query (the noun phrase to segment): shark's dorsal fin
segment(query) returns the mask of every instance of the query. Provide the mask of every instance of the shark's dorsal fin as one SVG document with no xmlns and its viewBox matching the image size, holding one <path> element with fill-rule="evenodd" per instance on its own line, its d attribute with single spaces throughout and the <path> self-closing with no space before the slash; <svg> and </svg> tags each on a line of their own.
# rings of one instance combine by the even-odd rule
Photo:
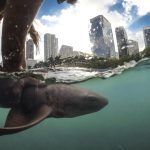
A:
<svg viewBox="0 0 150 150">
<path fill-rule="evenodd" d="M 20 107 L 18 107 L 11 109 L 7 117 L 6 121 L 5 126 L 4 128 L 0 128 L 0 135 L 3 135 L 16 133 L 22 131 L 35 125 L 43 120 L 48 117 L 52 110 L 48 105 L 42 105 L 42 106 L 35 111 L 34 111 L 30 113 L 28 112 L 29 113 L 24 112 L 22 108 Z"/>
</svg>

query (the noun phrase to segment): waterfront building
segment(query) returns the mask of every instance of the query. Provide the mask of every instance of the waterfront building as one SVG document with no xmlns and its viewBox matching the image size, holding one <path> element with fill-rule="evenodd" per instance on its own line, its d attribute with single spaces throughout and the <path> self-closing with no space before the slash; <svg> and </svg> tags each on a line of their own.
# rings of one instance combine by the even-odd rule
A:
<svg viewBox="0 0 150 150">
<path fill-rule="evenodd" d="M 78 56 L 84 56 L 85 58 L 94 56 L 91 54 L 86 53 L 79 51 L 73 51 L 73 57 Z"/>
<path fill-rule="evenodd" d="M 96 57 L 101 57 L 105 58 L 112 57 L 114 55 L 115 51 L 113 35 L 111 25 L 109 21 L 102 15 L 100 15 L 95 17 L 91 19 L 90 18 L 91 28 L 89 33 L 91 44 L 92 42 L 93 46 L 91 49 L 94 55 L 98 56 Z"/>
<path fill-rule="evenodd" d="M 32 68 L 34 65 L 35 67 L 35 65 L 37 62 L 37 60 L 31 59 L 27 59 L 26 64 L 27 62 L 27 67 L 30 68 Z"/>
<path fill-rule="evenodd" d="M 59 56 L 60 54 L 61 58 L 63 58 L 72 57 L 73 55 L 73 47 L 71 46 L 66 45 L 62 45 L 60 49 Z"/>
<path fill-rule="evenodd" d="M 120 53 L 116 52 L 115 51 L 114 58 L 119 59 L 119 54 Z"/>
<path fill-rule="evenodd" d="M 144 39 L 146 49 L 148 47 L 150 47 L 150 25 L 149 27 L 145 27 L 143 31 L 144 33 Z"/>
<path fill-rule="evenodd" d="M 138 42 L 133 40 L 128 40 L 127 43 L 128 54 L 130 55 L 134 55 L 138 53 L 139 53 L 139 49 Z"/>
<path fill-rule="evenodd" d="M 34 44 L 32 39 L 29 39 L 26 43 L 26 59 L 34 59 Z"/>
<path fill-rule="evenodd" d="M 47 59 L 51 57 L 55 58 L 57 56 L 58 50 L 58 38 L 55 38 L 57 37 L 53 34 L 47 33 L 44 35 L 44 61 L 48 60 Z"/>
<path fill-rule="evenodd" d="M 128 40 L 127 34 L 124 28 L 125 27 L 120 26 L 122 27 L 117 27 L 115 30 L 117 42 L 118 49 L 119 55 L 119 57 L 127 56 L 128 54 L 127 42 Z"/>
<path fill-rule="evenodd" d="M 73 51 L 73 57 L 81 55 L 80 54 L 80 52 L 78 51 Z"/>
</svg>

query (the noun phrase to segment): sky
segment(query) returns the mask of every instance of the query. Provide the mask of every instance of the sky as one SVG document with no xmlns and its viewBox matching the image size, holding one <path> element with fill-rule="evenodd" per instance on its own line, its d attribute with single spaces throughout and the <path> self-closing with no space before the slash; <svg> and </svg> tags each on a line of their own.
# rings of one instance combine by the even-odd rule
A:
<svg viewBox="0 0 150 150">
<path fill-rule="evenodd" d="M 39 10 L 35 20 L 34 24 L 41 37 L 40 42 L 40 49 L 39 53 L 35 57 L 35 59 L 42 60 L 44 57 L 44 47 L 43 43 L 44 39 L 44 34 L 47 33 L 55 34 L 59 41 L 59 49 L 63 44 L 73 46 L 74 50 L 84 52 L 91 53 L 91 44 L 89 38 L 90 23 L 90 19 L 94 17 L 99 15 L 103 15 L 111 23 L 115 42 L 115 47 L 117 52 L 117 48 L 115 32 L 115 28 L 119 26 L 124 26 L 126 30 L 128 35 L 128 39 L 136 40 L 139 44 L 140 51 L 144 49 L 143 27 L 150 26 L 150 10 L 149 8 L 150 4 L 150 0 L 80 0 L 74 5 L 70 5 L 65 2 L 61 4 L 57 4 L 56 0 L 44 0 L 43 4 Z M 1 34 L 1 28 L 0 31 Z"/>
</svg>

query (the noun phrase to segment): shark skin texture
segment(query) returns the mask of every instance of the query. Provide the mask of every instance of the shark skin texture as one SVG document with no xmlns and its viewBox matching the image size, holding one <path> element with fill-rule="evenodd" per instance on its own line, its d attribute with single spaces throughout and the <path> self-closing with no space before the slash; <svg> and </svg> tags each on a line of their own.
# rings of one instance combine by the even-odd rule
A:
<svg viewBox="0 0 150 150">
<path fill-rule="evenodd" d="M 71 118 L 96 112 L 100 110 L 108 104 L 107 99 L 97 94 L 84 89 L 81 89 L 71 85 L 59 84 L 48 85 L 44 84 L 33 78 L 29 77 L 18 80 L 8 79 L 0 79 L 0 85 L 6 85 L 4 86 L 0 86 L 0 107 L 5 108 L 11 108 L 6 119 L 5 126 L 2 128 L 0 128 L 0 135 L 13 134 L 27 129 L 37 124 L 47 118 Z"/>
</svg>

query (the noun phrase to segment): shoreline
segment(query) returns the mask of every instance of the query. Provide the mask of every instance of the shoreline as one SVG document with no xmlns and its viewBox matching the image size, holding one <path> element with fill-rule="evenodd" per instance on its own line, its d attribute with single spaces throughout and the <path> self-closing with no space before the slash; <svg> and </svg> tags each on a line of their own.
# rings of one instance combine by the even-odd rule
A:
<svg viewBox="0 0 150 150">
<path fill-rule="evenodd" d="M 114 76 L 122 74 L 125 71 L 131 68 L 133 68 L 137 66 L 138 64 L 143 63 L 148 60 L 150 59 L 150 58 L 145 58 L 137 62 L 136 61 L 124 62 L 124 65 L 120 66 L 117 67 L 113 69 L 108 68 L 104 69 L 87 68 L 79 67 L 56 67 L 55 69 L 47 68 L 32 69 L 24 72 L 16 72 L 12 73 L 0 72 L 0 78 L 9 78 L 18 79 L 23 78 L 28 76 L 33 77 L 46 83 L 47 84 L 55 84 L 53 83 L 59 84 L 61 83 L 66 84 L 73 84 L 83 82 L 97 77 L 103 79 L 107 79 Z"/>
</svg>

